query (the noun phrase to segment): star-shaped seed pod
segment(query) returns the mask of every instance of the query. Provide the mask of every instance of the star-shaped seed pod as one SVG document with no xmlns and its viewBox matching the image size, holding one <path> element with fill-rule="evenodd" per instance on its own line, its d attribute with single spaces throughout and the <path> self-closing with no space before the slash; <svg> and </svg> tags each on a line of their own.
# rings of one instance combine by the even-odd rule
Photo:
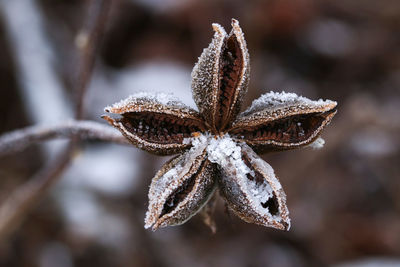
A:
<svg viewBox="0 0 400 267">
<path fill-rule="evenodd" d="M 286 204 L 286 196 L 279 181 L 270 165 L 260 158 L 255 152 L 262 153 L 303 147 L 315 143 L 321 144 L 319 136 L 322 130 L 331 120 L 336 112 L 336 102 L 328 100 L 313 101 L 292 93 L 268 93 L 255 100 L 249 108 L 239 115 L 241 104 L 248 87 L 250 69 L 248 52 L 242 31 L 237 20 L 232 19 L 232 31 L 228 35 L 220 25 L 212 24 L 215 32 L 212 42 L 203 52 L 192 72 L 192 90 L 194 99 L 199 111 L 192 109 L 170 95 L 162 93 L 157 94 L 139 93 L 111 106 L 104 108 L 106 112 L 118 114 L 119 118 L 103 117 L 137 147 L 158 155 L 167 155 L 180 154 L 166 163 L 152 180 L 149 193 L 149 206 L 145 220 L 145 228 L 157 229 L 161 227 L 183 224 L 199 211 L 213 195 L 217 188 L 231 210 L 244 221 L 287 231 L 290 227 L 289 213 Z"/>
</svg>

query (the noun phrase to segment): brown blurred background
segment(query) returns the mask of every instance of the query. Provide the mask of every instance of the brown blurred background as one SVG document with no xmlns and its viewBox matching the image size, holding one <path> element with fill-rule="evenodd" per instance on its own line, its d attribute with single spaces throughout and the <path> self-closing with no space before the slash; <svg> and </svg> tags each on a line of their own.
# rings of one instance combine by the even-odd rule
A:
<svg viewBox="0 0 400 267">
<path fill-rule="evenodd" d="M 272 165 L 286 191 L 293 228 L 285 232 L 244 223 L 233 215 L 225 213 L 224 202 L 220 200 L 215 214 L 218 230 L 214 236 L 197 215 L 184 225 L 152 232 L 142 228 L 147 205 L 147 193 L 151 178 L 166 159 L 153 156 L 132 147 L 94 142 L 86 142 L 59 182 L 28 216 L 20 228 L 0 245 L 0 266 L 46 267 L 131 266 L 367 266 L 400 266 L 400 2 L 396 0 L 272 0 L 268 1 L 188 0 L 117 0 L 112 2 L 112 10 L 85 102 L 85 119 L 100 121 L 103 107 L 126 97 L 133 92 L 145 90 L 171 92 L 191 106 L 190 71 L 213 35 L 211 23 L 218 22 L 229 31 L 231 17 L 239 20 L 245 34 L 251 58 L 251 80 L 246 105 L 263 93 L 272 90 L 294 92 L 313 99 L 324 98 L 338 101 L 338 113 L 323 134 L 326 144 L 322 150 L 307 149 L 264 155 L 264 159 Z M 71 89 L 77 62 L 76 49 L 76 36 L 85 19 L 89 1 L 67 0 L 0 0 L 0 133 L 35 124 L 61 121 L 71 117 L 74 95 Z M 61 143 L 52 141 L 43 146 L 34 146 L 20 153 L 0 158 L 0 202 L 45 164 Z"/>
</svg>

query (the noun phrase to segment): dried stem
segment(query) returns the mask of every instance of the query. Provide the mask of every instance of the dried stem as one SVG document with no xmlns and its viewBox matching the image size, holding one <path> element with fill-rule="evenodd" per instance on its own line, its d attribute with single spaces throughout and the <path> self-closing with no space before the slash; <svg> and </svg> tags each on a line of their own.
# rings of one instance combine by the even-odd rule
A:
<svg viewBox="0 0 400 267">
<path fill-rule="evenodd" d="M 95 55 L 97 51 L 106 27 L 106 23 L 110 10 L 111 4 L 111 0 L 91 0 L 91 4 L 88 11 L 88 18 L 83 28 L 81 29 L 76 38 L 76 44 L 80 53 L 80 61 L 77 78 L 76 77 L 75 91 L 77 95 L 77 101 L 75 118 L 79 120 L 83 118 L 84 110 L 83 111 L 84 101 L 84 96 L 88 86 L 92 73 L 95 61 Z"/>
<path fill-rule="evenodd" d="M 128 144 L 128 141 L 118 131 L 111 127 L 106 125 L 91 121 L 75 121 L 73 120 L 51 126 L 34 126 L 28 127 L 4 134 L 5 135 L 0 136 L 0 156 L 6 155 L 20 151 L 33 144 L 51 139 L 60 138 L 72 138 L 74 135 L 80 139 L 89 139 L 105 141 L 122 144 Z"/>
<path fill-rule="evenodd" d="M 16 229 L 27 214 L 45 194 L 51 185 L 55 183 L 70 162 L 72 153 L 77 143 L 76 141 L 78 137 L 95 137 L 101 139 L 117 140 L 118 136 L 111 133 L 109 128 L 105 130 L 106 134 L 100 131 L 106 129 L 101 127 L 93 122 L 76 122 L 71 125 L 58 125 L 58 127 L 48 128 L 35 127 L 21 130 L 1 137 L 4 151 L 15 151 L 10 147 L 11 143 L 17 144 L 18 140 L 22 143 L 16 146 L 20 149 L 32 143 L 54 137 L 73 136 L 72 141 L 68 147 L 55 161 L 44 168 L 26 183 L 22 185 L 5 200 L 0 207 L 0 240 L 4 240 L 7 234 L 10 234 L 12 230 Z M 81 53 L 78 69 L 77 81 L 74 89 L 78 96 L 75 117 L 80 120 L 83 116 L 84 95 L 91 76 L 95 60 L 95 53 L 104 31 L 106 21 L 110 8 L 111 0 L 91 0 L 87 19 L 85 24 L 77 39 L 77 43 Z"/>
<path fill-rule="evenodd" d="M 0 207 L 0 240 L 5 240 L 12 232 L 12 231 L 17 229 L 30 210 L 40 201 L 44 194 L 51 186 L 53 184 L 68 165 L 71 158 L 69 149 L 61 153 L 57 159 L 51 162 L 32 177 L 31 177 L 29 181 L 19 187 L 4 201 Z"/>
</svg>

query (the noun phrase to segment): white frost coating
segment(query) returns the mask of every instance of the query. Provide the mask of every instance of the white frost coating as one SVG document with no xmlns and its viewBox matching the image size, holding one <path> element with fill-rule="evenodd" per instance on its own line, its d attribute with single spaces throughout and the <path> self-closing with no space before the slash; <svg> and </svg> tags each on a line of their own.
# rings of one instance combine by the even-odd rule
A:
<svg viewBox="0 0 400 267">
<path fill-rule="evenodd" d="M 279 181 L 276 177 L 273 168 L 266 162 L 257 156 L 252 149 L 245 144 L 241 144 L 242 148 L 250 159 L 251 164 L 258 169 L 262 170 L 263 175 L 265 179 L 262 185 L 258 185 L 254 182 L 248 179 L 247 180 L 250 186 L 254 186 L 257 191 L 253 193 L 253 198 L 250 200 L 254 208 L 261 214 L 265 214 L 266 209 L 260 203 L 266 203 L 269 198 L 273 197 L 273 191 L 277 191 L 283 189 Z M 281 217 L 278 215 L 274 216 L 270 214 L 267 215 L 271 216 L 275 220 L 281 220 Z"/>
<path fill-rule="evenodd" d="M 207 112 L 204 107 L 213 106 L 216 102 L 217 95 L 213 89 L 217 87 L 219 80 L 219 63 L 220 51 L 222 50 L 223 42 L 227 34 L 223 27 L 215 22 L 212 26 L 215 32 L 212 40 L 208 47 L 204 49 L 192 71 L 191 76 L 192 77 L 191 86 L 194 100 L 201 113 Z"/>
<path fill-rule="evenodd" d="M 265 187 L 264 184 L 268 186 L 264 189 L 269 196 L 267 197 L 263 196 L 262 202 L 257 201 L 257 198 L 251 199 L 251 204 L 254 209 L 260 214 L 265 214 L 272 219 L 277 222 L 281 222 L 283 219 L 287 224 L 286 230 L 290 230 L 290 222 L 289 213 L 286 206 L 286 197 L 284 193 L 281 185 L 278 179 L 275 175 L 273 168 L 266 162 L 259 157 L 250 147 L 243 143 L 241 146 L 243 151 L 247 154 L 250 159 L 252 166 L 262 172 L 263 176 L 266 180 L 261 187 L 258 185 L 259 190 Z M 273 197 L 273 191 L 278 198 L 279 207 L 279 214 L 273 215 L 260 204 L 265 202 L 271 197 Z"/>
<path fill-rule="evenodd" d="M 319 149 L 323 148 L 324 144 L 325 144 L 325 140 L 322 138 L 320 137 L 315 140 L 315 141 L 308 145 L 310 147 L 314 149 Z"/>
<path fill-rule="evenodd" d="M 170 169 L 152 183 L 149 195 L 150 203 L 148 212 L 146 213 L 145 228 L 149 228 L 155 223 L 157 219 L 154 215 L 160 213 L 164 202 L 174 189 L 184 182 L 186 174 L 191 166 L 194 159 L 200 156 L 206 150 L 208 160 L 219 165 L 223 171 L 223 178 L 228 183 L 235 183 L 239 189 L 235 197 L 243 198 L 244 203 L 248 203 L 248 212 L 266 220 L 270 224 L 279 223 L 283 220 L 290 226 L 290 221 L 285 202 L 286 199 L 281 186 L 271 166 L 256 155 L 251 148 L 244 143 L 237 143 L 227 134 L 223 136 L 214 136 L 210 134 L 203 134 L 193 137 L 184 139 L 184 144 L 192 144 L 191 149 L 181 157 L 179 158 L 174 167 Z M 273 197 L 278 197 L 279 205 L 279 213 L 273 216 L 270 210 L 264 204 Z M 256 178 L 256 174 L 255 170 L 259 171 L 263 178 L 262 182 Z M 248 158 L 249 163 L 245 162 L 242 157 L 244 154 Z M 253 166 L 254 170 L 246 164 Z"/>
<path fill-rule="evenodd" d="M 269 180 L 268 182 L 271 184 L 274 190 L 278 190 L 282 189 L 282 187 L 278 179 L 276 178 L 275 173 L 272 167 L 266 162 L 262 159 L 257 156 L 254 152 L 251 152 L 255 154 L 248 154 L 251 155 L 251 163 L 258 167 L 265 173 Z"/>
<path fill-rule="evenodd" d="M 205 135 L 201 134 L 200 136 L 196 137 L 184 138 L 183 143 L 184 144 L 191 144 L 192 146 L 191 150 L 193 150 L 197 149 L 197 147 L 204 145 L 208 142 L 208 140 L 210 137 L 210 135 Z"/>
<path fill-rule="evenodd" d="M 198 145 L 193 147 L 187 152 L 181 156 L 179 160 L 174 167 L 170 169 L 166 172 L 160 177 L 152 182 L 149 193 L 149 198 L 150 202 L 148 211 L 146 212 L 145 225 L 146 229 L 152 226 L 156 222 L 157 218 L 155 215 L 159 216 L 162 210 L 164 204 L 166 200 L 176 188 L 186 180 L 191 177 L 185 177 L 185 174 L 189 172 L 193 161 L 202 154 L 205 148 L 206 142 L 199 142 L 206 139 L 206 137 L 201 138 L 200 136 Z"/>
<path fill-rule="evenodd" d="M 171 183 L 171 182 L 174 178 L 178 177 L 179 173 L 182 171 L 183 167 L 181 164 L 177 164 L 176 166 L 168 171 L 159 179 L 156 181 L 154 190 L 155 189 L 154 193 L 157 194 L 159 194 L 163 192 L 167 186 L 167 185 Z"/>
<path fill-rule="evenodd" d="M 208 159 L 214 163 L 218 163 L 221 167 L 225 167 L 230 161 L 234 161 L 231 163 L 239 163 L 234 166 L 239 168 L 237 169 L 243 170 L 246 174 L 250 171 L 247 171 L 248 167 L 245 165 L 241 159 L 241 148 L 231 139 L 229 135 L 224 135 L 223 137 L 211 138 L 207 147 Z"/>
<path fill-rule="evenodd" d="M 186 108 L 188 107 L 184 104 L 177 98 L 171 93 L 153 92 L 138 92 L 132 95 L 131 95 L 127 98 L 120 101 L 116 103 L 111 106 L 107 106 L 104 110 L 107 111 L 114 108 L 115 109 L 120 109 L 133 104 L 140 102 L 150 102 L 164 105 L 173 106 L 179 108 Z"/>
<path fill-rule="evenodd" d="M 270 185 L 269 184 L 265 182 L 261 185 L 257 185 L 254 181 L 248 180 L 247 179 L 247 183 L 246 183 L 248 188 L 251 193 L 250 197 L 252 197 L 252 202 L 255 203 L 255 207 L 257 208 L 258 212 L 263 213 L 265 212 L 265 208 L 258 204 L 262 203 L 266 203 L 273 195 L 272 189 Z"/>
<path fill-rule="evenodd" d="M 282 223 L 282 219 L 287 225 L 287 231 L 290 226 L 290 220 L 288 217 L 288 213 L 285 202 L 286 198 L 279 181 L 276 177 L 273 169 L 270 165 L 260 158 L 257 155 L 251 148 L 244 143 L 237 143 L 227 134 L 220 136 L 214 136 L 210 134 L 206 134 L 184 139 L 184 143 L 188 144 L 192 144 L 192 150 L 197 151 L 201 148 L 206 149 L 208 161 L 219 165 L 223 171 L 223 178 L 227 184 L 232 183 L 237 184 L 239 191 L 230 193 L 235 194 L 234 198 L 243 198 L 243 202 L 249 205 L 247 208 L 249 214 L 257 214 L 256 216 L 262 218 L 269 222 L 266 224 Z M 279 206 L 279 213 L 273 216 L 268 207 L 264 207 L 266 202 L 275 196 L 278 198 Z M 261 182 L 255 178 L 256 176 L 255 170 L 259 170 L 263 177 L 263 181 Z M 241 157 L 245 154 L 254 170 L 249 167 Z"/>
<path fill-rule="evenodd" d="M 241 157 L 241 148 L 235 141 L 230 138 L 229 133 L 221 137 L 217 137 L 208 134 L 204 135 L 203 134 L 197 137 L 185 138 L 183 142 L 185 144 L 192 144 L 191 150 L 197 151 L 199 147 L 203 147 L 207 146 L 206 150 L 207 152 L 207 157 L 210 162 L 216 163 L 222 167 L 228 169 L 234 167 L 236 171 L 239 175 L 245 175 L 249 173 L 254 175 L 254 172 L 250 170 L 247 166 L 243 161 Z"/>
<path fill-rule="evenodd" d="M 319 107 L 327 105 L 334 105 L 338 104 L 334 101 L 321 99 L 314 101 L 302 96 L 298 96 L 296 93 L 277 92 L 270 91 L 270 92 L 262 95 L 257 99 L 253 101 L 250 107 L 245 111 L 244 111 L 242 115 L 245 115 L 268 108 L 277 108 L 284 107 L 292 105 L 301 105 L 312 108 L 313 107 Z"/>
<path fill-rule="evenodd" d="M 138 92 L 134 94 L 130 96 L 130 97 L 138 99 L 144 99 L 149 100 L 160 103 L 166 105 L 172 102 L 172 103 L 176 102 L 180 102 L 181 101 L 177 98 L 171 93 L 156 92 L 152 93 L 146 92 Z"/>
<path fill-rule="evenodd" d="M 262 184 L 257 184 L 255 179 L 252 180 L 247 177 L 249 175 L 253 177 L 255 176 L 254 171 L 249 168 L 242 159 L 242 150 L 241 146 L 231 139 L 229 135 L 227 134 L 217 138 L 210 136 L 206 137 L 202 135 L 196 138 L 192 138 L 192 143 L 194 147 L 200 144 L 204 144 L 208 138 L 207 152 L 208 160 L 221 166 L 228 177 L 235 177 L 241 188 L 246 192 L 253 207 L 259 213 L 264 215 L 267 210 L 260 204 L 267 202 L 273 195 L 273 190 L 277 190 L 281 189 L 281 186 L 275 175 L 271 166 L 262 160 L 250 153 L 252 164 L 257 164 L 261 166 L 263 170 L 267 173 L 270 179 L 274 184 L 274 188 L 272 188 L 266 179 Z M 278 216 L 273 218 L 278 219 Z"/>
</svg>

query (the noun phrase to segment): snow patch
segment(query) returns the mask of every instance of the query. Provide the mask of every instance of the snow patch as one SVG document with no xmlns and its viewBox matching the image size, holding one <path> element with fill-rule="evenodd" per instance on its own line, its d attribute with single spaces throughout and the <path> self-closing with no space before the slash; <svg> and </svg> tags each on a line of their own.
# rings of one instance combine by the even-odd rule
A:
<svg viewBox="0 0 400 267">
<path fill-rule="evenodd" d="M 223 167 L 227 165 L 227 160 L 230 159 L 234 161 L 239 161 L 243 163 L 241 159 L 241 147 L 237 146 L 236 142 L 231 139 L 229 135 L 224 135 L 223 137 L 211 138 L 207 147 L 208 158 L 211 162 L 216 163 Z"/>
<path fill-rule="evenodd" d="M 314 101 L 302 96 L 298 96 L 296 93 L 276 92 L 270 91 L 270 92 L 262 95 L 257 99 L 253 101 L 250 107 L 245 111 L 244 111 L 242 115 L 246 115 L 269 107 L 277 108 L 284 107 L 291 105 L 302 105 L 310 107 L 318 107 L 323 106 L 329 104 L 336 104 L 336 101 L 326 100 L 321 99 Z"/>
<path fill-rule="evenodd" d="M 267 211 L 269 215 L 276 219 L 280 216 L 272 216 L 267 208 L 262 207 L 262 203 L 266 203 L 269 199 L 273 197 L 273 189 L 265 178 L 262 183 L 256 181 L 256 172 L 248 167 L 242 158 L 242 147 L 245 144 L 239 144 L 230 137 L 228 133 L 226 135 L 219 137 L 202 135 L 198 137 L 189 139 L 194 147 L 207 143 L 207 154 L 209 162 L 217 163 L 222 169 L 227 179 L 231 179 L 235 180 L 246 194 L 253 206 L 259 214 L 263 214 Z M 249 153 L 246 150 L 246 154 L 250 157 L 250 162 L 252 165 L 256 164 L 262 167 L 266 174 L 270 176 L 269 179 L 274 182 L 275 190 L 281 189 L 281 186 L 275 177 L 272 167 L 256 156 L 256 154 Z M 248 151 L 251 148 L 247 148 Z"/>
<path fill-rule="evenodd" d="M 111 109 L 120 109 L 125 107 L 129 105 L 134 105 L 138 103 L 146 103 L 150 102 L 155 104 L 159 104 L 169 106 L 173 106 L 177 108 L 187 108 L 187 106 L 183 103 L 171 93 L 153 92 L 138 92 L 131 95 L 127 98 L 120 101 L 116 103 L 111 106 L 107 106 L 104 110 L 107 112 Z"/>
</svg>

